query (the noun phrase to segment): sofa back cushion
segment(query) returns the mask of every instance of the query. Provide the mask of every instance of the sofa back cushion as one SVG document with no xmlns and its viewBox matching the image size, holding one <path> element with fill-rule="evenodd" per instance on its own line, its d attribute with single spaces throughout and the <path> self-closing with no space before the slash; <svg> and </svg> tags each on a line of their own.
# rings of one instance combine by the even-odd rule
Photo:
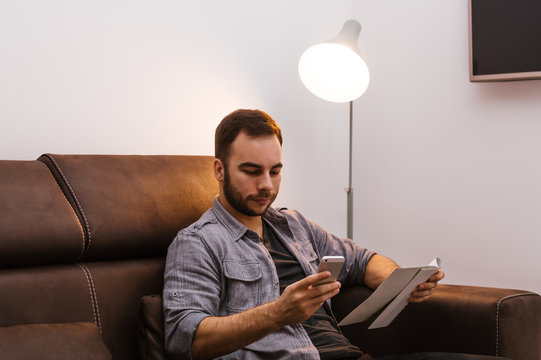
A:
<svg viewBox="0 0 541 360">
<path fill-rule="evenodd" d="M 124 258 L 164 256 L 168 246 L 178 230 L 185 227 L 198 219 L 200 215 L 212 205 L 212 201 L 218 190 L 218 185 L 213 175 L 212 163 L 213 158 L 209 156 L 144 156 L 122 155 L 60 155 L 46 154 L 40 158 L 51 170 L 61 185 L 68 199 L 77 213 L 85 231 L 86 239 L 84 254 L 81 259 L 85 261 Z"/>
<path fill-rule="evenodd" d="M 81 225 L 77 217 L 50 172 L 44 164 L 38 161 L 10 161 L 2 160 L 0 166 L 0 268 L 19 266 L 41 265 L 76 262 L 82 255 L 85 242 Z"/>
</svg>

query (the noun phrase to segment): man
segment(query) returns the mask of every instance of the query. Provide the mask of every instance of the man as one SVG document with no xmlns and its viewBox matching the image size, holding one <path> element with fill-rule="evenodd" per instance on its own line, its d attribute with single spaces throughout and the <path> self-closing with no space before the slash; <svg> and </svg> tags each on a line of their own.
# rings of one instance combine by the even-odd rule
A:
<svg viewBox="0 0 541 360">
<path fill-rule="evenodd" d="M 212 207 L 195 223 L 180 231 L 168 250 L 163 294 L 167 351 L 183 359 L 205 359 L 209 358 L 240 359 L 371 359 L 342 335 L 330 308 L 329 299 L 339 293 L 341 284 L 362 284 L 375 289 L 398 265 L 391 260 L 359 246 L 349 239 L 341 239 L 327 232 L 295 211 L 277 210 L 270 207 L 279 192 L 282 165 L 281 152 L 282 141 L 281 130 L 270 116 L 258 110 L 237 110 L 225 117 L 216 130 L 214 172 L 219 184 L 219 194 Z M 320 258 L 326 255 L 342 255 L 346 259 L 338 281 L 316 286 L 318 282 L 330 276 L 329 272 L 316 273 Z M 445 275 L 440 270 L 411 294 L 410 302 L 421 302 L 430 297 L 432 290 Z M 441 354 L 434 354 L 425 359 L 462 359 L 467 357 L 445 357 Z M 424 359 L 423 355 L 413 355 L 412 359 Z"/>
</svg>

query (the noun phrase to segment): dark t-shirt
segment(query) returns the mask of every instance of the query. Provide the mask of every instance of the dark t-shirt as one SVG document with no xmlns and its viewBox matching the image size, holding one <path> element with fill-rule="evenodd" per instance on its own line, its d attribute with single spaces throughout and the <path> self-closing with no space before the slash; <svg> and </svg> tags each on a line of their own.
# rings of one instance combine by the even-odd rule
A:
<svg viewBox="0 0 541 360">
<path fill-rule="evenodd" d="M 340 331 L 334 317 L 327 313 L 323 305 L 309 318 L 302 324 L 314 345 L 319 351 L 321 359 L 326 360 L 335 359 L 360 358 L 364 353 L 357 347 L 351 344 Z M 282 293 L 287 286 L 302 279 L 306 276 L 295 258 L 275 235 L 271 229 L 263 221 L 264 235 L 263 242 L 269 251 L 276 266 L 280 284 L 280 293 Z"/>
</svg>

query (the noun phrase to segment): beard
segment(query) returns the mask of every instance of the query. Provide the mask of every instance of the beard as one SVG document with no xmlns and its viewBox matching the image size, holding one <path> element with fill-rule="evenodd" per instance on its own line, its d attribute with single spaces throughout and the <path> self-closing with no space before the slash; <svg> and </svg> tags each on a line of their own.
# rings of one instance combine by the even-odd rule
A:
<svg viewBox="0 0 541 360">
<path fill-rule="evenodd" d="M 242 214 L 248 216 L 260 216 L 264 214 L 276 198 L 278 193 L 273 193 L 266 191 L 260 191 L 255 195 L 249 195 L 245 198 L 243 198 L 240 192 L 234 186 L 231 182 L 230 176 L 227 167 L 224 167 L 224 183 L 223 187 L 224 195 L 229 204 L 237 211 Z M 261 199 L 263 198 L 267 198 L 270 200 L 263 210 L 260 211 L 252 209 L 248 204 L 249 200 Z"/>
</svg>

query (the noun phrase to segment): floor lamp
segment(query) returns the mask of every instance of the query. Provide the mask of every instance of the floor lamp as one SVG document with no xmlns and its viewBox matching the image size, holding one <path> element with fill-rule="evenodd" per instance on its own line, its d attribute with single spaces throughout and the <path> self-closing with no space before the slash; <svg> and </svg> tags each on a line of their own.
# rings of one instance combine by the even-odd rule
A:
<svg viewBox="0 0 541 360">
<path fill-rule="evenodd" d="M 329 41 L 317 44 L 307 49 L 300 58 L 298 66 L 299 75 L 304 85 L 315 95 L 325 100 L 338 103 L 349 102 L 349 183 L 345 190 L 347 194 L 347 238 L 353 238 L 353 199 L 352 176 L 352 137 L 353 101 L 362 95 L 367 89 L 369 82 L 369 73 L 368 68 L 360 54 L 357 44 L 361 28 L 360 24 L 354 20 L 347 20 L 337 37 Z"/>
</svg>

